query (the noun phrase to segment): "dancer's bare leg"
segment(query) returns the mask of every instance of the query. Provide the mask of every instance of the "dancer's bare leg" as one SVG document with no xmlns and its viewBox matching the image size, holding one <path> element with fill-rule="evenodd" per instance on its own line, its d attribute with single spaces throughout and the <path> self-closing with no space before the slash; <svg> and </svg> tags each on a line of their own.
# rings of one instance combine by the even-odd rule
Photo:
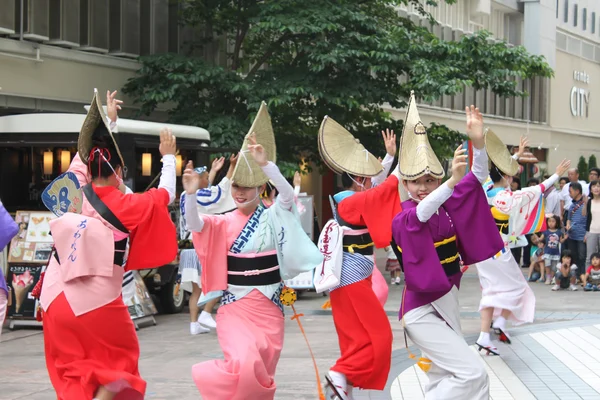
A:
<svg viewBox="0 0 600 400">
<path fill-rule="evenodd" d="M 211 314 L 213 310 L 220 298 L 216 298 L 207 302 L 198 320 L 199 323 L 208 328 L 216 329 L 216 321 L 213 319 Z"/>
<path fill-rule="evenodd" d="M 108 390 L 103 386 L 100 386 L 95 396 L 95 400 L 111 400 L 115 397 L 116 393 L 114 393 Z"/>
<path fill-rule="evenodd" d="M 189 299 L 189 304 L 188 302 L 190 313 L 190 322 L 195 322 L 198 320 L 199 312 L 199 308 L 197 304 L 201 294 L 201 289 L 198 284 L 192 282 L 192 293 Z"/>
<path fill-rule="evenodd" d="M 480 348 L 480 350 L 486 350 L 490 354 L 499 354 L 498 350 L 491 340 L 490 333 L 492 320 L 493 316 L 494 308 L 489 307 L 483 309 L 480 311 L 481 319 L 481 330 L 480 335 L 476 343 Z"/>
<path fill-rule="evenodd" d="M 212 313 L 212 312 L 214 308 L 220 300 L 220 298 L 216 298 L 207 302 L 203 309 L 205 312 Z"/>
</svg>

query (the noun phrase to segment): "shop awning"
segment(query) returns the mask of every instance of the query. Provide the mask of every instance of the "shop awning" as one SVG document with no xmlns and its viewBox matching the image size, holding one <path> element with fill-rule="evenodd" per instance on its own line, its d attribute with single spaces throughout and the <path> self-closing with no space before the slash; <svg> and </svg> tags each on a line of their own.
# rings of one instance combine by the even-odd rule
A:
<svg viewBox="0 0 600 400">
<path fill-rule="evenodd" d="M 78 133 L 80 130 L 85 118 L 85 114 L 49 113 L 34 113 L 30 114 L 24 114 L 4 116 L 0 117 L 0 134 L 7 133 L 46 133 L 50 134 L 63 133 Z M 170 128 L 177 138 L 181 138 L 204 141 L 210 141 L 210 134 L 206 129 L 190 126 L 118 118 L 116 132 L 152 136 L 159 136 L 160 130 L 164 127 Z"/>
</svg>

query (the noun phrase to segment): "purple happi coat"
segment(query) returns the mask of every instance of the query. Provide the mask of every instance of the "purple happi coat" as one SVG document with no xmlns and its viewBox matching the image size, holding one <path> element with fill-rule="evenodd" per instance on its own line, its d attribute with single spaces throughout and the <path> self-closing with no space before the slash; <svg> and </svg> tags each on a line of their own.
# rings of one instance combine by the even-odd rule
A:
<svg viewBox="0 0 600 400">
<path fill-rule="evenodd" d="M 417 216 L 417 205 L 412 199 L 402 203 L 402 212 L 394 218 L 392 228 L 394 241 L 402 250 L 402 264 L 406 281 L 400 317 L 411 310 L 438 300 L 451 290 L 453 285 L 459 287 L 462 273 L 458 272 L 450 277 L 446 275 L 435 248 L 434 243 L 442 241 L 456 235 L 456 244 L 462 260 L 466 265 L 471 265 L 488 259 L 502 250 L 504 246 L 489 209 L 488 202 L 479 182 L 473 174 L 469 173 L 455 187 L 452 195 L 426 223 L 420 222 Z"/>
</svg>

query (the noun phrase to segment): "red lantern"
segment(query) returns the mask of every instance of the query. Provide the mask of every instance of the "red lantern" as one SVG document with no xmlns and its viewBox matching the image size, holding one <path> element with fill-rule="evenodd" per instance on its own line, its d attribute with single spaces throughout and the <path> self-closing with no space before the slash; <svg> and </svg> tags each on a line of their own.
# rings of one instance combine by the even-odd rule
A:
<svg viewBox="0 0 600 400">
<path fill-rule="evenodd" d="M 534 175 L 536 175 L 539 171 L 539 169 L 537 165 L 533 165 L 532 170 Z"/>
</svg>

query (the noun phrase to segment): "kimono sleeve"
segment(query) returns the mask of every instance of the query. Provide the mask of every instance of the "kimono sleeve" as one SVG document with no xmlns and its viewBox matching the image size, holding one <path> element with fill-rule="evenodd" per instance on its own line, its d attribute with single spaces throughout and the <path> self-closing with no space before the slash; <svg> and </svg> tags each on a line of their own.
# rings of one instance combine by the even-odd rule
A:
<svg viewBox="0 0 600 400">
<path fill-rule="evenodd" d="M 469 265 L 489 259 L 503 249 L 504 245 L 489 208 L 486 196 L 477 177 L 470 172 L 455 186 L 453 194 L 443 205 L 444 209 L 448 212 L 456 231 L 458 249 L 464 263 Z"/>
<path fill-rule="evenodd" d="M 134 226 L 130 231 L 130 250 L 126 270 L 138 270 L 159 267 L 173 262 L 177 258 L 178 247 L 176 229 L 171 219 L 167 205 L 169 201 L 169 193 L 164 189 L 152 189 L 144 193 L 124 196 L 122 202 L 127 204 L 122 207 L 129 211 L 127 216 L 117 216 L 128 227 Z M 138 221 L 131 221 L 137 217 Z"/>
<path fill-rule="evenodd" d="M 347 222 L 354 225 L 366 225 L 377 249 L 378 248 L 384 248 L 390 244 L 392 236 L 392 222 L 394 218 L 401 210 L 400 198 L 398 191 L 398 178 L 394 175 L 390 175 L 382 184 L 378 186 L 363 192 L 358 192 L 348 197 L 340 202 L 337 210 L 340 216 Z"/>
<path fill-rule="evenodd" d="M 219 291 L 227 289 L 227 255 L 229 249 L 227 243 L 227 230 L 228 216 L 224 215 L 202 215 L 204 226 L 201 232 L 192 232 L 192 240 L 201 265 L 201 287 L 204 294 L 215 291 Z"/>
</svg>

